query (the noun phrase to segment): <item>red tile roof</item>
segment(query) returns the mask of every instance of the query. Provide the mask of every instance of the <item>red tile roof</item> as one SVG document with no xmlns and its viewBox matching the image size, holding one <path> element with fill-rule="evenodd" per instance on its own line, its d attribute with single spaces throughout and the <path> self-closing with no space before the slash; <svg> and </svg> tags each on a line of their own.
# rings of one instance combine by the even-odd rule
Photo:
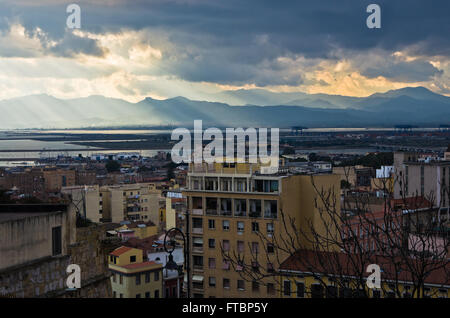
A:
<svg viewBox="0 0 450 318">
<path fill-rule="evenodd" d="M 384 256 L 375 255 L 369 260 L 362 257 L 363 261 L 368 262 L 361 267 L 361 258 L 356 254 L 350 255 L 339 252 L 319 252 L 308 250 L 299 250 L 294 254 L 287 258 L 280 266 L 280 270 L 305 272 L 306 273 L 324 274 L 335 275 L 339 277 L 352 276 L 358 276 L 362 274 L 365 278 L 371 274 L 364 271 L 361 273 L 361 269 L 366 268 L 370 264 L 378 264 L 382 271 L 382 280 L 395 280 L 396 272 L 399 267 L 396 268 L 392 259 Z M 433 284 L 450 284 L 448 263 L 434 266 L 428 260 L 428 270 L 435 268 L 428 276 L 425 280 L 426 283 Z M 399 281 L 404 281 L 411 282 L 415 280 L 411 277 L 411 272 L 407 270 L 407 264 L 400 267 L 401 271 L 397 275 Z M 410 264 L 416 268 L 421 268 L 420 259 L 410 259 Z M 397 263 L 401 262 L 400 258 Z"/>
<path fill-rule="evenodd" d="M 394 207 L 396 206 L 400 206 L 404 209 L 414 209 L 429 208 L 433 207 L 433 205 L 430 201 L 425 198 L 421 196 L 418 196 L 414 197 L 410 197 L 398 199 L 392 199 L 391 203 Z"/>
<path fill-rule="evenodd" d="M 152 236 L 141 239 L 134 237 L 127 240 L 127 241 L 123 243 L 127 246 L 144 250 L 144 254 L 145 253 L 149 252 L 155 249 L 155 245 L 160 248 L 162 247 L 162 244 L 155 243 L 158 239 L 158 235 L 154 235 Z"/>
<path fill-rule="evenodd" d="M 132 249 L 132 248 L 124 246 L 122 246 L 116 249 L 112 252 L 109 254 L 115 256 L 119 256 L 128 251 Z"/>
</svg>

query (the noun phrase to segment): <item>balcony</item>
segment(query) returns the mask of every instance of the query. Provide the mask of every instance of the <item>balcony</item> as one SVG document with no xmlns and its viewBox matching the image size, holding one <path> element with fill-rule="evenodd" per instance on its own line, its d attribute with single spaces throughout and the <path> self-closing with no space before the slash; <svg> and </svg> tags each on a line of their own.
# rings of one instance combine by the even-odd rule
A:
<svg viewBox="0 0 450 318">
<path fill-rule="evenodd" d="M 254 218 L 260 218 L 261 216 L 261 211 L 250 211 L 249 213 L 249 217 Z"/>
<path fill-rule="evenodd" d="M 225 216 L 232 216 L 232 212 L 231 210 L 227 210 L 225 211 L 221 211 L 220 215 Z"/>
<path fill-rule="evenodd" d="M 217 209 L 206 209 L 206 215 L 218 215 L 218 213 Z"/>
<path fill-rule="evenodd" d="M 193 228 L 192 231 L 193 234 L 203 234 L 203 228 Z"/>
<path fill-rule="evenodd" d="M 203 215 L 203 209 L 199 208 L 201 209 L 192 209 L 192 214 L 195 215 Z"/>
<path fill-rule="evenodd" d="M 195 247 L 195 245 L 192 249 L 192 252 L 195 253 L 203 253 L 203 247 Z"/>
<path fill-rule="evenodd" d="M 264 215 L 264 218 L 272 219 L 276 219 L 277 217 L 277 213 L 275 212 L 268 212 L 266 211 Z"/>
</svg>

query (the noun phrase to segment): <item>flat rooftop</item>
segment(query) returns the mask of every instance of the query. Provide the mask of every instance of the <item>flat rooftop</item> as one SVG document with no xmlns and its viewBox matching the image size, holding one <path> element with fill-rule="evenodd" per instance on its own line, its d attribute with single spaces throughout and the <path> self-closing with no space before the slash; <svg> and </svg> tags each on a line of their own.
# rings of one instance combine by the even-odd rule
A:
<svg viewBox="0 0 450 318">
<path fill-rule="evenodd" d="M 61 212 L 67 210 L 67 205 L 61 204 L 0 204 L 0 223 L 32 217 L 51 214 Z"/>
</svg>

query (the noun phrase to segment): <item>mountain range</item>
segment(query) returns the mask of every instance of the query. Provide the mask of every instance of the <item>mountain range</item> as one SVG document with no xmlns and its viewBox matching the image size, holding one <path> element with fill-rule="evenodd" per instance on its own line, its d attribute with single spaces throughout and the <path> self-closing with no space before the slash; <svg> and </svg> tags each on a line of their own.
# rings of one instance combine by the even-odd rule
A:
<svg viewBox="0 0 450 318">
<path fill-rule="evenodd" d="M 275 127 L 286 128 L 292 126 L 319 127 L 391 127 L 395 125 L 437 126 L 450 123 L 450 97 L 437 94 L 423 87 L 409 87 L 382 93 L 377 93 L 367 97 L 352 97 L 336 95 L 296 93 L 278 93 L 260 89 L 226 91 L 207 97 L 208 101 L 195 101 L 180 96 L 163 100 L 148 98 L 136 103 L 96 95 L 78 99 L 60 99 L 47 95 L 33 95 L 0 101 L 0 129 L 53 128 L 74 128 L 136 126 L 158 126 L 165 125 L 191 127 L 195 119 L 202 119 L 204 126 L 233 127 Z"/>
</svg>

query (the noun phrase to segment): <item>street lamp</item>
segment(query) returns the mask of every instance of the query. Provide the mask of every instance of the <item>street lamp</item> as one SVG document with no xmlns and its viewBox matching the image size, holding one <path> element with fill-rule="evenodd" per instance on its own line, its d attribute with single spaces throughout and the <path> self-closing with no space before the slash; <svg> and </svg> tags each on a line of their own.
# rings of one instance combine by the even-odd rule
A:
<svg viewBox="0 0 450 318">
<path fill-rule="evenodd" d="M 175 250 L 176 244 L 175 240 L 171 239 L 167 242 L 168 237 L 171 232 L 177 232 L 181 234 L 183 239 L 184 251 L 184 257 L 185 267 L 187 275 L 187 298 L 190 298 L 190 293 L 191 279 L 190 275 L 189 256 L 189 245 L 188 247 L 189 242 L 186 243 L 186 238 L 183 232 L 178 228 L 170 228 L 166 233 L 164 239 L 164 250 L 169 253 L 168 260 L 165 266 L 165 270 L 177 270 L 180 277 L 182 271 L 183 265 L 179 265 L 174 261 L 172 253 Z"/>
</svg>

